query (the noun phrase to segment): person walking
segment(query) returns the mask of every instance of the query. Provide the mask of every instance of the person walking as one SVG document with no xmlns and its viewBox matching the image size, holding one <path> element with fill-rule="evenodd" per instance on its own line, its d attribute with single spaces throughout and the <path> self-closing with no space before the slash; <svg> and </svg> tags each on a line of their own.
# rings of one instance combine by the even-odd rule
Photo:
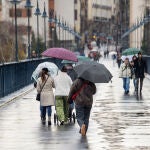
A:
<svg viewBox="0 0 150 150">
<path fill-rule="evenodd" d="M 136 90 L 136 84 L 135 71 L 134 61 L 133 60 L 130 62 L 131 74 L 131 79 L 133 79 L 133 83 L 135 91 L 134 89 L 135 92 Z"/>
<path fill-rule="evenodd" d="M 47 68 L 43 68 L 41 73 L 41 77 L 38 78 L 37 83 L 37 92 L 40 93 L 41 93 L 40 101 L 40 105 L 41 115 L 42 124 L 45 125 L 46 121 L 46 109 L 48 113 L 48 125 L 51 125 L 51 115 L 52 111 L 51 106 L 54 106 L 55 102 L 54 104 L 54 97 L 53 88 L 55 88 L 55 86 L 53 78 L 49 75 L 48 74 L 48 70 Z"/>
<path fill-rule="evenodd" d="M 140 51 L 138 54 L 138 58 L 134 61 L 135 67 L 135 71 L 136 85 L 136 92 L 138 95 L 139 83 L 140 81 L 140 93 L 141 95 L 143 85 L 143 81 L 145 77 L 144 73 L 148 72 L 147 71 L 147 65 L 145 61 L 142 56 L 142 54 Z"/>
<path fill-rule="evenodd" d="M 124 61 L 125 62 L 121 65 L 120 70 L 120 72 L 119 77 L 123 79 L 123 87 L 125 91 L 125 94 L 128 94 L 129 92 L 130 84 L 131 70 L 129 60 L 127 57 Z"/>
<path fill-rule="evenodd" d="M 57 76 L 56 76 L 54 80 L 56 88 L 55 89 L 55 93 L 56 107 L 56 111 L 58 118 L 59 122 L 60 120 L 60 125 L 62 125 L 66 122 L 68 121 L 69 113 L 69 106 L 67 102 L 67 98 L 70 90 L 71 84 L 72 86 L 72 81 L 70 77 L 67 74 L 67 70 L 65 66 L 60 70 L 62 71 L 59 71 Z"/>
<path fill-rule="evenodd" d="M 117 55 L 117 60 L 118 68 L 120 68 L 122 60 L 121 61 L 121 56 L 119 52 Z"/>
<path fill-rule="evenodd" d="M 94 83 L 87 81 L 81 78 L 79 78 L 74 81 L 69 93 L 68 99 L 68 103 L 72 103 L 72 99 L 74 99 L 75 107 L 76 111 L 76 115 L 77 121 L 80 127 L 80 131 L 79 132 L 83 135 L 81 136 L 85 136 L 88 129 L 89 123 L 90 114 L 93 102 L 93 96 L 96 92 L 96 87 Z"/>
</svg>

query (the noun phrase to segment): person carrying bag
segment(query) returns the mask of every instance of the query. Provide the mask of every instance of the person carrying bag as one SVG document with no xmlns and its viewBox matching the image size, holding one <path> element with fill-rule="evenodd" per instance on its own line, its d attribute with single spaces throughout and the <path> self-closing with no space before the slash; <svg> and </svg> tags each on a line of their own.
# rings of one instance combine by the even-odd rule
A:
<svg viewBox="0 0 150 150">
<path fill-rule="evenodd" d="M 42 124 L 45 125 L 46 121 L 46 109 L 48 113 L 48 125 L 51 125 L 51 115 L 52 111 L 51 106 L 54 106 L 55 104 L 53 89 L 54 87 L 55 89 L 55 86 L 53 78 L 48 74 L 48 70 L 47 68 L 43 68 L 41 73 L 41 77 L 39 79 L 38 77 L 37 88 L 38 95 L 36 96 L 40 98 L 36 98 L 40 100 L 40 106 L 41 116 Z"/>
<path fill-rule="evenodd" d="M 40 101 L 41 97 L 41 93 L 43 89 L 43 88 L 47 81 L 49 77 L 49 75 L 41 88 L 40 92 L 37 93 L 36 100 L 39 101 Z"/>
</svg>

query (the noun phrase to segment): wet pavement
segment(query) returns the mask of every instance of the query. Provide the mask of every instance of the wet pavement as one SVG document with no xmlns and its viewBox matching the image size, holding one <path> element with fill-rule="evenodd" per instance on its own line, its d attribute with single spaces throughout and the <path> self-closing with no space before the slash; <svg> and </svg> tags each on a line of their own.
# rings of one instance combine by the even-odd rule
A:
<svg viewBox="0 0 150 150">
<path fill-rule="evenodd" d="M 110 60 L 101 60 L 102 64 L 103 63 L 109 68 L 113 75 L 112 83 L 104 84 L 97 84 L 97 93 L 94 97 L 95 100 L 94 103 L 91 116 L 89 129 L 86 138 L 82 138 L 78 132 L 78 124 L 70 124 L 62 126 L 58 126 L 53 123 L 51 127 L 43 126 L 40 121 L 39 108 L 39 103 L 35 99 L 36 91 L 31 92 L 21 98 L 6 105 L 0 108 L 0 150 L 46 150 L 50 149 L 55 150 L 63 150 L 61 149 L 72 150 L 88 149 L 93 150 L 150 150 L 150 91 L 149 93 L 150 80 L 146 79 L 144 80 L 143 95 L 138 97 L 135 96 L 132 81 L 131 82 L 131 87 L 129 95 L 124 95 L 122 84 L 122 80 L 118 78 L 118 70 L 117 65 L 113 66 L 113 62 Z"/>
</svg>

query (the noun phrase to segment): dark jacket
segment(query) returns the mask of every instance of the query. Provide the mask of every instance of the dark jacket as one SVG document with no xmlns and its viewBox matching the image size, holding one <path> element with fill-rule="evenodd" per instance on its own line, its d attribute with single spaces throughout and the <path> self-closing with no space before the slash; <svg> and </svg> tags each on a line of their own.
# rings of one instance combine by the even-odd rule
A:
<svg viewBox="0 0 150 150">
<path fill-rule="evenodd" d="M 147 67 L 146 62 L 142 57 L 141 61 L 140 59 L 135 60 L 134 64 L 135 72 L 135 77 L 138 78 L 144 78 L 144 76 L 145 78 L 144 73 L 147 72 Z"/>
<path fill-rule="evenodd" d="M 72 80 L 73 81 L 75 81 L 76 80 L 78 75 L 77 74 L 74 70 L 75 69 L 69 69 L 68 68 L 67 73 L 70 77 Z"/>
<path fill-rule="evenodd" d="M 80 90 L 83 85 L 84 84 L 86 83 L 85 87 L 83 88 L 82 89 L 74 101 L 76 103 L 74 104 L 85 106 L 92 106 L 93 102 L 93 96 L 96 92 L 96 87 L 94 83 L 90 82 L 86 82 L 85 80 L 81 79 L 76 79 L 72 85 L 68 98 L 68 100 L 69 104 L 72 99 L 72 96 L 77 92 Z"/>
</svg>

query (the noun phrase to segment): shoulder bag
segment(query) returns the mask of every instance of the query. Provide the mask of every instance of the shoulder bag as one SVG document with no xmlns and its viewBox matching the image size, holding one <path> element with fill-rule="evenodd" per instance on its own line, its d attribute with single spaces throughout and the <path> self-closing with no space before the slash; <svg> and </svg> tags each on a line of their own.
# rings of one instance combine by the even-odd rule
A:
<svg viewBox="0 0 150 150">
<path fill-rule="evenodd" d="M 41 88 L 40 92 L 38 94 L 37 92 L 36 100 L 39 101 L 40 101 L 41 97 L 41 93 L 43 89 L 43 88 L 45 85 L 49 77 L 49 75 Z"/>
</svg>

